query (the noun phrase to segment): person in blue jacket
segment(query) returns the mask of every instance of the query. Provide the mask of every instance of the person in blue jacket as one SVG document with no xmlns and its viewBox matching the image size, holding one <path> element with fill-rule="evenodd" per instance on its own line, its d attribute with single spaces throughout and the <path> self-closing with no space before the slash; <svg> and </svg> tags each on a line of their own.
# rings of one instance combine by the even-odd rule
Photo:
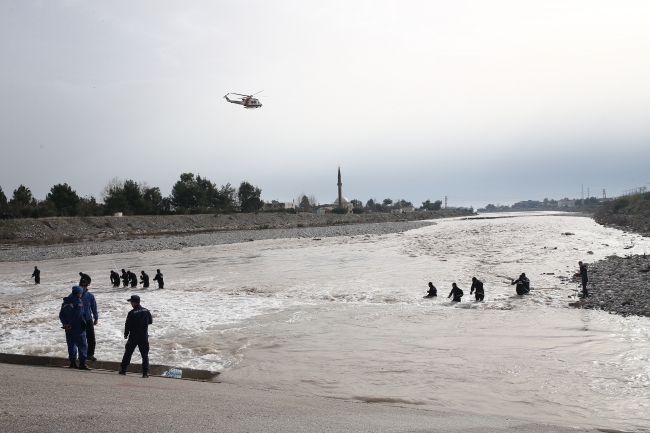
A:
<svg viewBox="0 0 650 433">
<path fill-rule="evenodd" d="M 94 327 L 98 322 L 98 313 L 96 300 L 93 294 L 88 291 L 88 284 L 86 280 L 82 280 L 80 286 L 83 288 L 82 299 L 86 321 L 86 338 L 88 347 L 87 352 L 87 359 L 91 361 L 96 361 L 96 357 L 94 356 L 96 345 L 96 340 Z"/>
<path fill-rule="evenodd" d="M 86 323 L 86 318 L 81 297 L 83 292 L 83 288 L 79 286 L 74 286 L 70 295 L 63 299 L 59 317 L 66 333 L 66 340 L 68 348 L 70 362 L 70 368 L 77 368 L 81 370 L 91 370 L 85 364 L 87 357 L 87 348 L 85 327 Z M 80 364 L 76 365 L 77 353 L 78 351 Z"/>
<path fill-rule="evenodd" d="M 133 309 L 128 313 L 125 325 L 124 338 L 128 340 L 125 348 L 125 352 L 121 364 L 121 369 L 119 374 L 125 375 L 133 353 L 136 347 L 138 347 L 142 357 L 142 378 L 148 378 L 149 362 L 148 355 L 149 351 L 148 332 L 148 327 L 152 322 L 152 317 L 150 311 L 140 305 L 140 297 L 136 295 L 132 295 L 128 302 L 130 302 Z"/>
</svg>

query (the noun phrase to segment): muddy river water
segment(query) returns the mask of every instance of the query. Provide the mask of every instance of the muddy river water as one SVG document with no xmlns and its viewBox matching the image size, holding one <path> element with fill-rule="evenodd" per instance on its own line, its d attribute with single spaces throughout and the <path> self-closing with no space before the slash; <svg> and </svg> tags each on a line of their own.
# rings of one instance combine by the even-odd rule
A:
<svg viewBox="0 0 650 433">
<path fill-rule="evenodd" d="M 123 322 L 130 307 L 125 299 L 137 292 L 155 317 L 150 332 L 152 362 L 221 371 L 220 380 L 317 396 L 373 402 L 388 402 L 512 417 L 568 425 L 644 431 L 650 426 L 650 318 L 625 318 L 598 311 L 567 309 L 568 298 L 576 285 L 560 278 L 575 273 L 578 259 L 589 262 L 613 255 L 650 253 L 650 239 L 597 225 L 590 218 L 540 213 L 526 213 L 485 218 L 438 220 L 435 225 L 399 234 L 315 239 L 282 239 L 144 253 L 108 255 L 38 262 L 43 284 L 34 286 L 29 279 L 34 263 L 0 263 L 0 352 L 66 356 L 65 339 L 57 317 L 61 301 L 82 271 L 91 275 L 100 311 L 97 357 L 120 361 L 123 348 Z M 166 289 L 116 289 L 109 287 L 109 270 L 115 267 L 153 274 L 160 267 L 165 276 Z M 523 272 L 531 279 L 532 295 L 519 298 L 507 279 Z M 472 275 L 485 282 L 486 300 L 480 304 L 470 300 L 469 289 Z M 461 304 L 453 304 L 446 298 L 454 281 L 466 292 Z M 439 298 L 423 299 L 429 280 L 439 289 Z"/>
</svg>

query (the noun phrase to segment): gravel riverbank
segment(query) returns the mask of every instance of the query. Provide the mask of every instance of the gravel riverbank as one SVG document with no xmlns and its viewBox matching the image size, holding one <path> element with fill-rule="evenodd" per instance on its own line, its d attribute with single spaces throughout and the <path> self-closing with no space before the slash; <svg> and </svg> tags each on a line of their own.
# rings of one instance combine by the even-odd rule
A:
<svg viewBox="0 0 650 433">
<path fill-rule="evenodd" d="M 604 260 L 589 265 L 589 281 L 588 288 L 590 296 L 586 301 L 577 306 L 588 309 L 595 309 L 628 316 L 645 316 L 650 317 L 650 256 L 637 255 L 625 257 L 612 256 Z"/>
<path fill-rule="evenodd" d="M 430 221 L 397 221 L 393 222 L 338 225 L 319 227 L 298 227 L 275 229 L 236 230 L 168 236 L 151 236 L 134 239 L 126 239 L 83 242 L 48 245 L 8 245 L 0 246 L 0 262 L 27 261 L 35 261 L 86 256 L 104 254 L 153 251 L 191 247 L 237 243 L 260 240 L 288 238 L 312 238 L 317 239 L 325 237 L 371 235 L 382 235 L 402 232 L 413 229 L 435 224 Z"/>
</svg>

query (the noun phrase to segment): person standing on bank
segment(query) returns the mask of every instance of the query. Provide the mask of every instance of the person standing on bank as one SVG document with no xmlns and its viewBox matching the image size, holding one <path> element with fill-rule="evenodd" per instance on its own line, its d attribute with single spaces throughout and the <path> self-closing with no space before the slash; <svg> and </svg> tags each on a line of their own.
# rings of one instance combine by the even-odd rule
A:
<svg viewBox="0 0 650 433">
<path fill-rule="evenodd" d="M 575 274 L 576 277 L 580 275 L 583 289 L 582 297 L 584 298 L 589 297 L 587 286 L 588 282 L 588 279 L 587 266 L 581 261 L 578 262 L 579 266 L 579 272 Z"/>
<path fill-rule="evenodd" d="M 90 286 L 91 282 L 91 277 L 88 275 L 82 272 L 79 272 L 80 277 L 79 286 L 81 286 L 81 283 L 84 279 Z"/>
<path fill-rule="evenodd" d="M 142 284 L 144 289 L 149 287 L 149 276 L 144 272 L 146 271 L 141 271 L 140 281 Z"/>
<path fill-rule="evenodd" d="M 31 277 L 35 279 L 35 284 L 40 284 L 40 270 L 35 265 L 33 273 Z"/>
<path fill-rule="evenodd" d="M 88 285 L 86 281 L 82 279 L 81 286 L 83 288 L 82 299 L 86 321 L 86 337 L 88 349 L 87 350 L 87 359 L 91 361 L 97 361 L 94 355 L 96 346 L 96 341 L 94 327 L 98 322 L 98 314 L 96 301 L 94 295 L 88 291 Z"/>
<path fill-rule="evenodd" d="M 142 378 L 148 378 L 149 362 L 148 353 L 149 353 L 148 330 L 148 326 L 153 323 L 151 313 L 145 308 L 140 305 L 140 297 L 136 295 L 132 295 L 128 302 L 130 302 L 133 309 L 128 313 L 125 325 L 124 339 L 128 339 L 125 349 L 125 352 L 121 364 L 121 369 L 119 374 L 126 375 L 126 370 L 131 361 L 132 355 L 137 346 L 139 350 L 142 358 Z"/>
<path fill-rule="evenodd" d="M 475 277 L 473 277 L 472 280 L 472 284 L 470 292 L 470 296 L 475 290 L 475 300 L 478 301 L 483 301 L 484 299 L 484 291 L 483 282 L 482 282 Z"/>
<path fill-rule="evenodd" d="M 76 368 L 82 370 L 92 370 L 85 364 L 87 357 L 87 347 L 85 327 L 86 321 L 83 302 L 81 298 L 83 292 L 83 288 L 79 286 L 74 286 L 70 295 L 63 299 L 59 317 L 65 331 L 70 363 L 70 368 Z M 80 365 L 76 364 L 77 352 L 79 357 Z"/>
<path fill-rule="evenodd" d="M 157 269 L 157 273 L 153 280 L 158 282 L 159 288 L 159 289 L 163 289 L 164 287 L 163 275 L 160 271 L 160 269 Z"/>
<path fill-rule="evenodd" d="M 452 302 L 461 302 L 461 299 L 464 294 L 462 290 L 455 284 L 457 283 L 452 283 L 452 289 L 448 297 L 449 298 L 453 296 Z"/>
</svg>

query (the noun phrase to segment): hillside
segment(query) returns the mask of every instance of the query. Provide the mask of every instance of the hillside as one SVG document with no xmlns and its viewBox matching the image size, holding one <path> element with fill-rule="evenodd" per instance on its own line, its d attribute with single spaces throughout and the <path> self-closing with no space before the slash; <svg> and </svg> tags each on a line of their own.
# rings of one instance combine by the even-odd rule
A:
<svg viewBox="0 0 650 433">
<path fill-rule="evenodd" d="M 615 200 L 604 205 L 597 209 L 594 214 L 594 220 L 600 224 L 604 225 L 613 226 L 640 233 L 646 236 L 650 236 L 650 192 L 625 196 L 620 197 Z"/>
</svg>

